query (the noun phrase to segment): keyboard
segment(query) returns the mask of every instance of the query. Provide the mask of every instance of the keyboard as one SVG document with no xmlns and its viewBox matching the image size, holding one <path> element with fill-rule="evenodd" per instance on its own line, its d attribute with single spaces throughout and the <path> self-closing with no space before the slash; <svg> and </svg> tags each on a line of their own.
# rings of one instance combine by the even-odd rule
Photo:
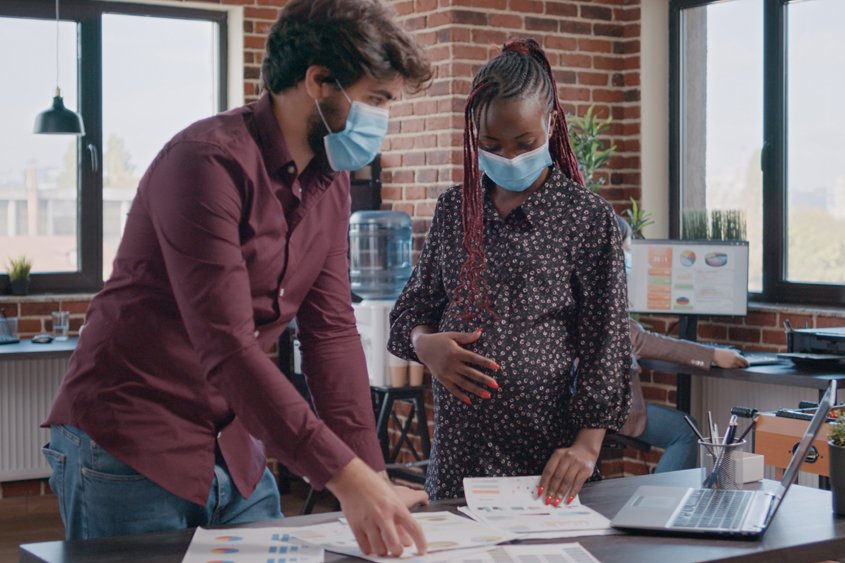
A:
<svg viewBox="0 0 845 563">
<path fill-rule="evenodd" d="M 742 355 L 747 361 L 750 367 L 756 366 L 780 364 L 785 363 L 784 359 L 780 358 L 774 353 L 747 352 L 742 354 Z"/>
<path fill-rule="evenodd" d="M 710 489 L 696 489 L 689 497 L 670 527 L 714 529 L 739 529 L 741 525 L 743 516 L 754 495 L 754 491 Z"/>
<path fill-rule="evenodd" d="M 19 339 L 15 337 L 8 335 L 4 334 L 0 334 L 0 345 L 5 344 L 11 344 L 18 343 Z"/>
</svg>

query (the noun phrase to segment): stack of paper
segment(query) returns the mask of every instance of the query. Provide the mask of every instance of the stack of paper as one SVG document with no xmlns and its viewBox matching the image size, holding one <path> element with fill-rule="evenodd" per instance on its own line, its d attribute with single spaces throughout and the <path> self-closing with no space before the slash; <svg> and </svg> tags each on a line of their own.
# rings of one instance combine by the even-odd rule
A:
<svg viewBox="0 0 845 563">
<path fill-rule="evenodd" d="M 514 534 L 520 539 L 548 539 L 617 533 L 610 526 L 609 520 L 597 512 L 581 504 L 577 496 L 569 505 L 562 504 L 557 507 L 545 505 L 542 499 L 534 497 L 540 477 L 535 476 L 521 477 L 467 478 L 463 481 L 466 501 L 468 506 L 460 510 L 476 520 L 502 532 Z"/>
<path fill-rule="evenodd" d="M 438 553 L 446 551 L 486 547 L 513 540 L 515 535 L 494 529 L 486 525 L 449 512 L 429 512 L 427 513 L 414 513 L 413 517 L 418 521 L 422 528 L 428 543 L 428 554 L 420 556 L 414 547 L 406 548 L 401 557 L 402 561 L 438 562 L 452 559 Z M 329 523 L 299 527 L 282 528 L 281 531 L 303 541 L 317 545 L 328 551 L 350 555 L 378 562 L 397 560 L 393 558 L 365 555 L 360 551 L 353 533 L 344 520 Z"/>
</svg>

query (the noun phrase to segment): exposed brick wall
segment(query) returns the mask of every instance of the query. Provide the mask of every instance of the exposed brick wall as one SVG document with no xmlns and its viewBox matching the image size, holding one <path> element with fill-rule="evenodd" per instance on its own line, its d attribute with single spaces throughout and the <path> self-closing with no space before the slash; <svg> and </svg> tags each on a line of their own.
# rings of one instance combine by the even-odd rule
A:
<svg viewBox="0 0 845 563">
<path fill-rule="evenodd" d="M 595 105 L 597 114 L 603 117 L 612 116 L 614 121 L 608 132 L 607 142 L 617 145 L 617 152 L 609 163 L 603 195 L 620 209 L 627 205 L 629 196 L 639 200 L 640 66 L 640 13 L 639 0 L 601 0 L 597 1 L 539 0 L 400 0 L 392 2 L 405 26 L 414 32 L 419 42 L 425 46 L 435 69 L 434 81 L 427 91 L 391 105 L 392 124 L 384 149 L 383 199 L 385 208 L 408 212 L 414 219 L 414 251 L 419 252 L 429 227 L 437 196 L 444 190 L 462 180 L 463 107 L 474 75 L 483 64 L 498 53 L 499 46 L 511 37 L 531 36 L 544 46 L 555 73 L 564 110 L 569 114 L 583 114 L 590 105 Z"/>
</svg>

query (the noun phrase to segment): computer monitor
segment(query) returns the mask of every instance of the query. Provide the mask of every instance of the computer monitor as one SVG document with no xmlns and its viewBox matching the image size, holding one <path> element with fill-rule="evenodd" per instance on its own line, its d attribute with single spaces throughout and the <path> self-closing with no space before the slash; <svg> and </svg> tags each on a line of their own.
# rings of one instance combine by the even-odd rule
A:
<svg viewBox="0 0 845 563">
<path fill-rule="evenodd" d="M 628 279 L 629 308 L 632 312 L 710 315 L 734 315 L 743 316 L 747 314 L 748 262 L 749 249 L 747 241 L 694 241 L 672 240 L 644 240 L 634 239 L 632 243 L 632 269 Z"/>
</svg>

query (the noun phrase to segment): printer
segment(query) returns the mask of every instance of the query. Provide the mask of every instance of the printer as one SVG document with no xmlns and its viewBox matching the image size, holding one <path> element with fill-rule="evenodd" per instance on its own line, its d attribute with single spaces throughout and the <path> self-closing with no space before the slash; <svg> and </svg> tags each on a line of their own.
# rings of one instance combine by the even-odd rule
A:
<svg viewBox="0 0 845 563">
<path fill-rule="evenodd" d="M 794 329 L 786 331 L 788 352 L 799 354 L 813 354 L 837 356 L 845 357 L 845 326 L 841 327 L 806 329 Z"/>
</svg>

